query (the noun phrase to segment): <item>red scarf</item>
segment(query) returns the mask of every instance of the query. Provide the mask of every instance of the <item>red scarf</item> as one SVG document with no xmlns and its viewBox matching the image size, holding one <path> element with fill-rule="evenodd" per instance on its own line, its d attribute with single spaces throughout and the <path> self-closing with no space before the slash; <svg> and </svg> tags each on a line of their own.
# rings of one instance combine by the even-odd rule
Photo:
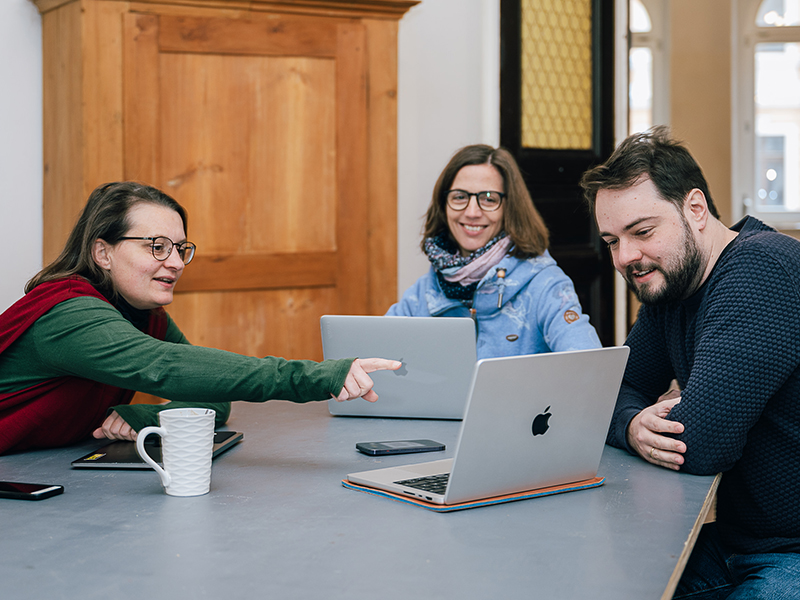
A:
<svg viewBox="0 0 800 600">
<path fill-rule="evenodd" d="M 0 454 L 32 448 L 56 447 L 74 443 L 86 437 L 102 424 L 110 407 L 130 402 L 135 392 L 73 376 L 66 376 L 43 381 L 26 389 L 0 395 Z M 88 296 L 108 301 L 86 279 L 74 276 L 39 285 L 0 315 L 0 355 L 40 317 L 59 303 L 72 298 Z M 164 339 L 168 322 L 164 309 L 152 310 L 146 333 L 158 339 Z"/>
</svg>

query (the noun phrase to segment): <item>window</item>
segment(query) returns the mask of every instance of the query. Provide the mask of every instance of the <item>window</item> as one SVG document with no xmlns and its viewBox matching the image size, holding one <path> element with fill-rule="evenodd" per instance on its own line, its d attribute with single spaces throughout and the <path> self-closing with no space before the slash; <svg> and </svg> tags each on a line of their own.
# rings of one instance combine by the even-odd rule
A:
<svg viewBox="0 0 800 600">
<path fill-rule="evenodd" d="M 667 124 L 669 119 L 669 98 L 667 36 L 667 3 L 663 0 L 630 0 L 629 11 L 630 46 L 629 57 L 629 133 L 642 132 L 657 124 Z"/>
<path fill-rule="evenodd" d="M 630 42 L 628 57 L 628 134 L 643 132 L 653 126 L 669 123 L 669 95 L 668 0 L 629 0 L 628 23 Z M 617 330 L 617 340 L 624 340 L 636 319 L 640 304 L 633 293 L 628 290 L 620 276 L 617 280 L 617 306 L 626 306 L 626 313 L 617 315 L 618 322 L 625 322 L 624 331 Z"/>
<path fill-rule="evenodd" d="M 749 213 L 780 229 L 800 229 L 800 0 L 739 0 L 737 13 L 738 27 L 736 94 L 734 100 L 736 119 L 734 130 L 734 190 L 740 200 L 736 217 Z"/>
</svg>

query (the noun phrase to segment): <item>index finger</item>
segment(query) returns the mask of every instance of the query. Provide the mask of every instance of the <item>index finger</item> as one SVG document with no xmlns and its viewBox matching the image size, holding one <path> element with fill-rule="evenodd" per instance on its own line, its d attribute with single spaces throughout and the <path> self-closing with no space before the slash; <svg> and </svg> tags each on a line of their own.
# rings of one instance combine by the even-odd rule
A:
<svg viewBox="0 0 800 600">
<path fill-rule="evenodd" d="M 666 416 L 671 410 L 676 405 L 681 402 L 681 397 L 680 395 L 676 397 L 662 399 L 657 401 L 653 406 L 658 414 Z"/>
<path fill-rule="evenodd" d="M 378 358 L 367 358 L 365 359 L 358 359 L 358 362 L 362 369 L 367 373 L 373 372 L 377 370 L 398 370 L 403 365 L 400 361 Z"/>
<path fill-rule="evenodd" d="M 680 398 L 676 399 L 662 401 L 650 407 L 644 411 L 643 419 L 647 422 L 647 427 L 654 431 L 678 434 L 683 433 L 684 429 L 683 424 L 677 421 L 667 419 L 673 407 L 680 402 Z"/>
</svg>

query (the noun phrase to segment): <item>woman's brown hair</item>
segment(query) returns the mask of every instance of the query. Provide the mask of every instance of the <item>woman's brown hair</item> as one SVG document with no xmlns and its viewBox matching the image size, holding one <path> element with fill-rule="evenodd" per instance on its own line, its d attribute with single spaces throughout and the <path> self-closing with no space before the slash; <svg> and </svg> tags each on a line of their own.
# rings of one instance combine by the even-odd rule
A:
<svg viewBox="0 0 800 600">
<path fill-rule="evenodd" d="M 541 255 L 549 246 L 549 236 L 546 225 L 534 205 L 517 163 L 511 154 L 505 148 L 494 148 L 488 145 L 479 144 L 464 147 L 456 152 L 440 175 L 434 187 L 431 203 L 427 212 L 421 246 L 424 252 L 425 239 L 436 236 L 446 231 L 452 239 L 447 222 L 446 208 L 446 197 L 458 172 L 465 166 L 488 164 L 496 168 L 503 178 L 505 196 L 503 200 L 503 228 L 513 243 L 510 255 L 519 258 L 527 258 Z"/>
<path fill-rule="evenodd" d="M 180 204 L 168 195 L 153 187 L 134 182 L 117 182 L 100 185 L 91 194 L 72 231 L 60 256 L 34 276 L 25 286 L 25 294 L 42 283 L 74 275 L 85 277 L 94 287 L 108 298 L 112 298 L 116 294 L 109 274 L 95 263 L 92 254 L 92 247 L 97 239 L 101 239 L 112 245 L 118 243 L 130 229 L 128 215 L 131 208 L 140 203 L 150 203 L 160 205 L 176 211 L 181 217 L 185 231 L 187 227 L 187 213 Z"/>
</svg>

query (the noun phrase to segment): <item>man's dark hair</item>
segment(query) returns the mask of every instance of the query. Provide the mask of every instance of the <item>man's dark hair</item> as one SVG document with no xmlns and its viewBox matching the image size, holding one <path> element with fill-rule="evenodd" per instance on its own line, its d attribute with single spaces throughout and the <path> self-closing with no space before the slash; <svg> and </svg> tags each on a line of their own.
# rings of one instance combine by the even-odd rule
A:
<svg viewBox="0 0 800 600">
<path fill-rule="evenodd" d="M 580 183 L 584 193 L 584 197 L 593 213 L 598 190 L 619 190 L 628 188 L 645 179 L 650 179 L 663 199 L 673 203 L 680 211 L 689 192 L 693 189 L 699 189 L 705 196 L 710 213 L 715 217 L 719 217 L 701 168 L 682 143 L 671 138 L 667 126 L 656 126 L 645 132 L 631 135 L 621 143 L 606 162 L 585 172 Z"/>
</svg>

